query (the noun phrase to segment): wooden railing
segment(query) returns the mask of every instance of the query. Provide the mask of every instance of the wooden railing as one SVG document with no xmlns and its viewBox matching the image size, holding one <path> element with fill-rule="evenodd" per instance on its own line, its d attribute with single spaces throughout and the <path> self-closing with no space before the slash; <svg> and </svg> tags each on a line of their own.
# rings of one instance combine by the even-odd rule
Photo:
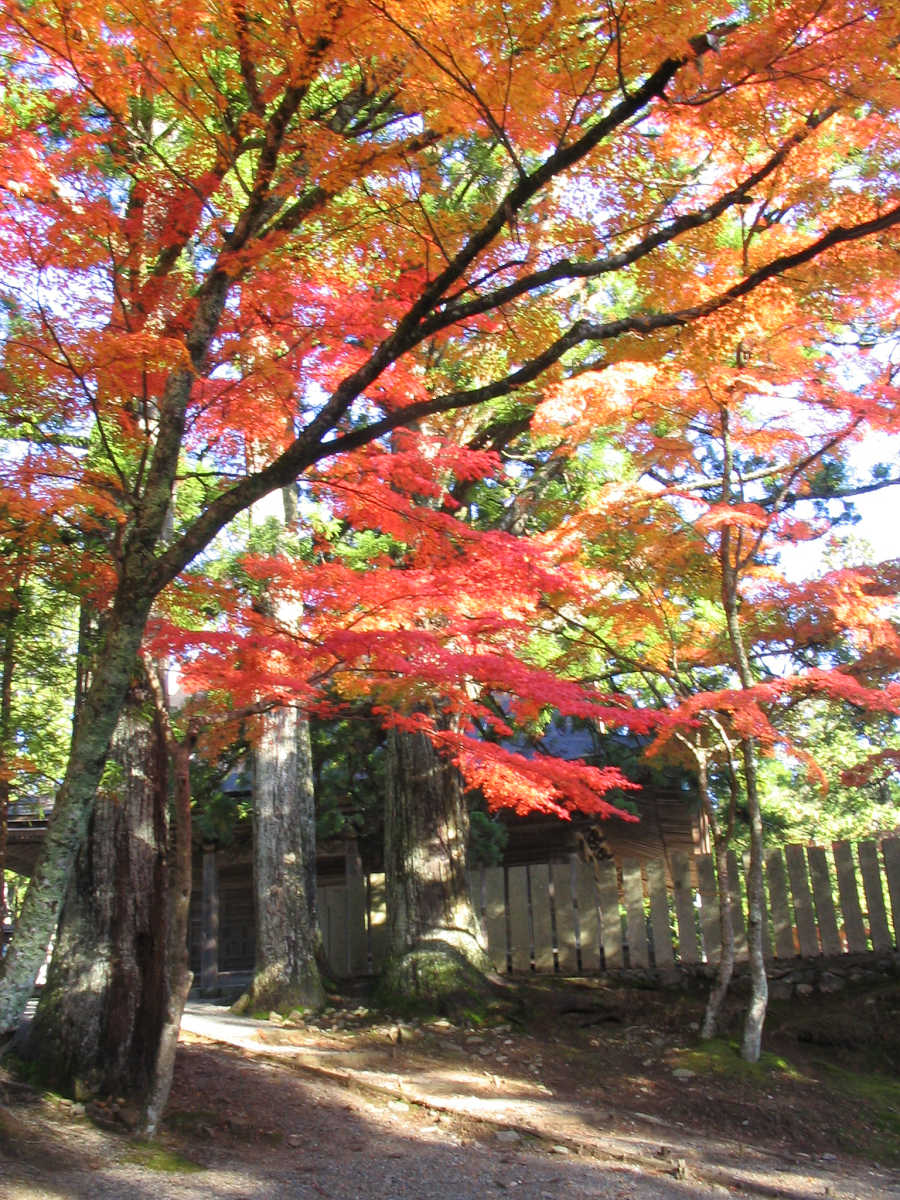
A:
<svg viewBox="0 0 900 1200">
<path fill-rule="evenodd" d="M 583 973 L 616 968 L 671 968 L 677 964 L 716 963 L 720 955 L 719 905 L 715 867 L 710 855 L 671 854 L 666 861 L 626 859 L 618 867 L 610 862 L 590 867 L 575 857 L 567 861 L 475 870 L 471 877 L 473 896 L 485 923 L 489 955 L 497 971 Z M 836 843 L 830 848 L 794 845 L 767 851 L 765 867 L 767 899 L 765 951 L 772 960 L 893 951 L 900 933 L 900 838 L 880 842 Z M 322 886 L 319 893 L 320 920 L 328 958 L 338 975 L 356 975 L 378 970 L 385 948 L 384 878 L 379 875 L 356 875 L 337 886 Z M 727 885 L 732 890 L 737 961 L 747 958 L 746 903 L 742 865 L 731 853 Z"/>
</svg>

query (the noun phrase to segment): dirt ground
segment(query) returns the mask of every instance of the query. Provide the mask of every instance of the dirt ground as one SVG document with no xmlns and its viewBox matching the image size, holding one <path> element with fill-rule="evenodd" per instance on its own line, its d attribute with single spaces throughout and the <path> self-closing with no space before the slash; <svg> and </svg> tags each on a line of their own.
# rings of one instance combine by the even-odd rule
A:
<svg viewBox="0 0 900 1200">
<path fill-rule="evenodd" d="M 645 991 L 605 981 L 533 980 L 514 988 L 498 1012 L 465 1020 L 399 1021 L 370 1009 L 361 996 L 334 998 L 330 1010 L 307 1023 L 256 1022 L 237 1046 L 223 1046 L 195 1033 L 184 1034 L 162 1135 L 152 1148 L 136 1143 L 122 1132 L 115 1108 L 87 1107 L 36 1093 L 7 1076 L 0 1077 L 0 1194 L 14 1200 L 70 1197 L 189 1200 L 209 1196 L 249 1200 L 295 1197 L 473 1200 L 514 1193 L 524 1198 L 632 1197 L 650 1200 L 730 1194 L 875 1200 L 900 1194 L 900 983 L 771 1005 L 762 1064 L 749 1068 L 736 1053 L 740 1006 L 731 1004 L 723 1040 L 703 1045 L 696 1038 L 703 993 Z"/>
</svg>

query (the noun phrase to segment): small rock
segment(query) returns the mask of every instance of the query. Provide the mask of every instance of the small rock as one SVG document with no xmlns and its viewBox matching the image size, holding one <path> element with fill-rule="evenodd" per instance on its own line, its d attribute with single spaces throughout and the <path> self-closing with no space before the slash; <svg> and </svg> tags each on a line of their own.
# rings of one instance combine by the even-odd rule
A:
<svg viewBox="0 0 900 1200">
<path fill-rule="evenodd" d="M 566 1146 L 561 1144 L 551 1146 L 551 1153 L 563 1156 L 570 1154 L 570 1149 Z"/>
<path fill-rule="evenodd" d="M 269 1022 L 280 1026 L 284 1024 L 284 1019 L 277 1011 L 270 1011 L 267 1019 Z"/>
<path fill-rule="evenodd" d="M 846 986 L 846 981 L 836 974 L 827 971 L 821 978 L 819 984 L 819 990 L 821 993 L 828 994 L 843 990 Z"/>
<path fill-rule="evenodd" d="M 289 1145 L 293 1147 L 298 1147 L 302 1145 L 304 1141 L 303 1135 L 293 1134 L 288 1136 L 287 1140 Z"/>
<path fill-rule="evenodd" d="M 520 1134 L 515 1129 L 502 1129 L 496 1131 L 495 1136 L 496 1140 L 506 1144 L 513 1144 L 518 1143 L 522 1140 Z"/>
<path fill-rule="evenodd" d="M 391 1111 L 398 1112 L 407 1112 L 411 1109 L 409 1103 L 401 1100 L 390 1100 L 387 1106 Z"/>
<path fill-rule="evenodd" d="M 813 986 L 808 983 L 799 983 L 796 987 L 796 993 L 798 996 L 805 997 L 812 995 L 814 990 Z"/>
<path fill-rule="evenodd" d="M 696 1077 L 696 1072 L 686 1068 L 676 1068 L 672 1073 L 675 1079 L 686 1080 L 691 1079 Z"/>
<path fill-rule="evenodd" d="M 286 1019 L 288 1023 L 299 1026 L 304 1026 L 306 1022 L 304 1014 L 299 1009 L 293 1009 L 288 1015 Z"/>
</svg>

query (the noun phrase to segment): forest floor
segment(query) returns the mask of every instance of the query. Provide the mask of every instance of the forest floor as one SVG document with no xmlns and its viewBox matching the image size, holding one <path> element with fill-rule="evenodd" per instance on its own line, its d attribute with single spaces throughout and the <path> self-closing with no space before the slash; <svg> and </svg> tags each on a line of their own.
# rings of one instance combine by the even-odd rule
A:
<svg viewBox="0 0 900 1200">
<path fill-rule="evenodd" d="M 501 1012 L 462 1021 L 396 1021 L 370 1009 L 360 997 L 333 998 L 331 1009 L 302 1025 L 236 1019 L 210 1003 L 191 1005 L 186 1015 L 173 1090 L 161 1135 L 152 1147 L 135 1142 L 120 1130 L 125 1111 L 71 1104 L 0 1076 L 0 1194 L 13 1200 L 100 1200 L 313 1199 L 484 1200 L 513 1193 L 524 1200 L 592 1198 L 670 1200 L 728 1195 L 877 1200 L 900 1194 L 900 982 L 771 1005 L 763 1061 L 751 1068 L 738 1057 L 739 1005 L 729 1008 L 723 1040 L 701 1045 L 697 1035 L 703 994 L 630 988 L 605 980 L 533 979 L 511 986 Z"/>
</svg>

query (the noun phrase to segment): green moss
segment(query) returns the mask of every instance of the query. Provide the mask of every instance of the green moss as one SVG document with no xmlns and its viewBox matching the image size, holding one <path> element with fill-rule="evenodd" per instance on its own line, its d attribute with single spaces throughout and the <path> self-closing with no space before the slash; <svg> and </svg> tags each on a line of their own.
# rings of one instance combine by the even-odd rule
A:
<svg viewBox="0 0 900 1200">
<path fill-rule="evenodd" d="M 882 1074 L 853 1072 L 824 1062 L 821 1067 L 830 1085 L 850 1099 L 857 1117 L 861 1119 L 871 1133 L 865 1145 L 853 1147 L 876 1159 L 893 1165 L 900 1162 L 900 1081 Z"/>
<path fill-rule="evenodd" d="M 381 1009 L 406 1016 L 423 1016 L 440 1015 L 480 1024 L 486 1020 L 490 1005 L 490 986 L 484 972 L 454 946 L 437 938 L 387 963 L 375 992 L 375 1002 Z"/>
<path fill-rule="evenodd" d="M 726 1075 L 745 1080 L 763 1082 L 770 1076 L 777 1073 L 798 1081 L 806 1078 L 784 1058 L 767 1052 L 762 1053 L 757 1063 L 748 1063 L 741 1057 L 739 1043 L 722 1039 L 710 1039 L 691 1049 L 677 1049 L 672 1052 L 673 1066 L 691 1070 L 698 1074 L 711 1074 Z"/>
<path fill-rule="evenodd" d="M 174 1174 L 197 1173 L 203 1171 L 204 1167 L 190 1160 L 178 1153 L 156 1143 L 134 1142 L 123 1156 L 121 1160 L 155 1171 Z"/>
</svg>

